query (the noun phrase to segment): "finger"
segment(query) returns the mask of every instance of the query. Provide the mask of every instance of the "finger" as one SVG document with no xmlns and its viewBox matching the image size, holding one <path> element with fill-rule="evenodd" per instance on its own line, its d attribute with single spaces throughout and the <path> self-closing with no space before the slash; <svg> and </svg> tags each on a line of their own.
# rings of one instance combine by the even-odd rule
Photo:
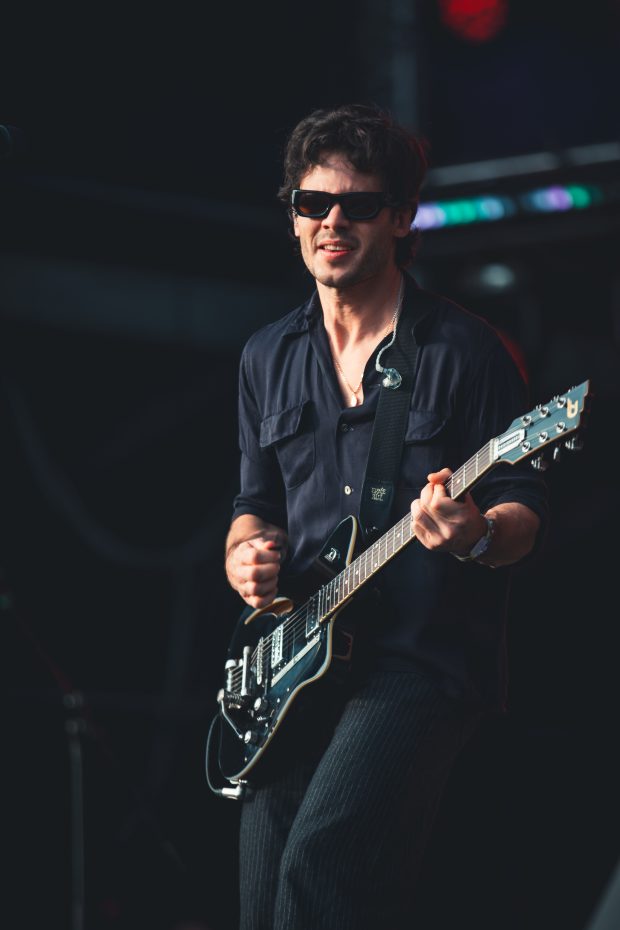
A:
<svg viewBox="0 0 620 930">
<path fill-rule="evenodd" d="M 430 484 L 426 484 L 421 490 L 419 499 L 422 505 L 426 506 L 430 503 L 432 499 L 433 489 L 434 486 Z"/>
<path fill-rule="evenodd" d="M 248 540 L 249 545 L 259 550 L 281 550 L 286 548 L 286 540 L 279 534 L 260 535 Z"/>
<path fill-rule="evenodd" d="M 431 507 L 441 519 L 456 523 L 467 520 L 469 515 L 473 512 L 477 514 L 478 510 L 470 494 L 466 495 L 462 500 L 455 500 L 445 493 L 445 489 L 439 491 L 439 486 L 434 486 L 438 489 L 432 500 Z"/>
<path fill-rule="evenodd" d="M 431 515 L 433 510 L 440 502 L 448 497 L 447 493 L 443 484 L 438 484 L 428 483 L 422 490 L 420 497 L 421 506 Z"/>
<path fill-rule="evenodd" d="M 282 552 L 277 549 L 263 549 L 259 550 L 254 550 L 253 552 L 251 561 L 260 564 L 270 564 L 279 565 L 282 560 Z"/>
<path fill-rule="evenodd" d="M 240 586 L 243 593 L 248 596 L 258 596 L 263 597 L 275 594 L 277 588 L 276 579 L 270 579 L 263 582 L 258 582 L 250 580 L 247 581 Z"/>
<path fill-rule="evenodd" d="M 436 472 L 432 472 L 427 475 L 427 481 L 432 484 L 444 484 L 448 480 L 452 473 L 451 469 L 446 467 Z"/>
<path fill-rule="evenodd" d="M 271 548 L 257 548 L 250 543 L 245 542 L 238 546 L 233 556 L 238 560 L 238 564 L 248 566 L 259 564 L 275 564 L 279 565 L 281 561 L 281 554 L 279 550 Z"/>
<path fill-rule="evenodd" d="M 279 566 L 269 565 L 246 567 L 241 573 L 244 580 L 254 583 L 266 583 L 270 582 L 274 583 L 279 574 Z"/>
<path fill-rule="evenodd" d="M 261 583 L 270 583 L 276 585 L 280 567 L 279 563 L 275 563 L 260 565 L 254 562 L 250 563 L 245 563 L 237 559 L 232 559 L 228 564 L 227 569 L 227 573 L 232 585 L 239 590 L 243 585 Z"/>
<path fill-rule="evenodd" d="M 430 486 L 432 489 L 432 495 L 430 503 L 430 507 L 436 507 L 446 500 L 452 500 L 447 493 L 444 483 L 431 483 Z"/>
<path fill-rule="evenodd" d="M 271 585 L 256 585 L 252 583 L 248 583 L 239 587 L 239 592 L 245 601 L 250 603 L 255 607 L 261 607 L 270 604 L 274 599 L 277 593 L 277 586 Z"/>
<path fill-rule="evenodd" d="M 432 515 L 424 505 L 419 498 L 411 504 L 412 520 L 412 526 L 416 536 L 421 539 L 425 539 L 431 534 L 436 534 L 438 529 Z"/>
</svg>

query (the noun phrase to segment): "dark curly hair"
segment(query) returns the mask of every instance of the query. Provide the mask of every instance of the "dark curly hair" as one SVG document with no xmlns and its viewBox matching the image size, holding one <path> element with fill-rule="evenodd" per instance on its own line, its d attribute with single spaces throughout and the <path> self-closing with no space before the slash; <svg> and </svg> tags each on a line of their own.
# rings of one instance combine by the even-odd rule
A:
<svg viewBox="0 0 620 930">
<path fill-rule="evenodd" d="M 428 165 L 426 144 L 398 123 L 389 112 L 373 104 L 356 103 L 315 110 L 299 122 L 291 132 L 285 146 L 283 165 L 283 179 L 277 195 L 290 211 L 290 199 L 292 190 L 299 187 L 302 177 L 315 166 L 321 164 L 327 155 L 335 152 L 342 153 L 355 169 L 363 173 L 378 174 L 382 180 L 383 189 L 394 204 L 410 206 L 412 213 L 412 222 L 417 211 L 420 190 Z M 396 241 L 395 261 L 399 267 L 405 267 L 413 261 L 418 241 L 418 231 L 412 229 L 408 236 Z"/>
</svg>

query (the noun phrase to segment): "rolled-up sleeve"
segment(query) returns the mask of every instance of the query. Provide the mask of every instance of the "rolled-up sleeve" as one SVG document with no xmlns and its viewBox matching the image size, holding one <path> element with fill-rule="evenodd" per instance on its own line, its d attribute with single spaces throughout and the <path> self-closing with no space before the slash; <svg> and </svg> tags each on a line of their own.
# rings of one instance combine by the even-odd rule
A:
<svg viewBox="0 0 620 930">
<path fill-rule="evenodd" d="M 461 419 L 462 423 L 477 424 L 477 435 L 475 441 L 482 446 L 483 437 L 498 437 L 510 429 L 512 422 L 527 412 L 530 405 L 527 385 L 504 345 L 499 341 L 480 366 L 469 390 L 464 394 L 467 409 Z M 501 463 L 491 469 L 474 490 L 473 495 L 483 513 L 492 506 L 506 502 L 522 503 L 539 516 L 540 524 L 535 551 L 545 537 L 549 518 L 547 485 L 543 475 L 534 469 L 529 459 L 516 464 Z"/>
<path fill-rule="evenodd" d="M 252 514 L 283 529 L 287 529 L 287 522 L 284 485 L 278 461 L 273 447 L 262 447 L 260 442 L 261 420 L 256 401 L 256 388 L 253 375 L 249 347 L 246 345 L 242 354 L 239 372 L 239 389 L 238 412 L 240 460 L 240 489 L 233 502 L 233 519 L 242 514 Z"/>
</svg>

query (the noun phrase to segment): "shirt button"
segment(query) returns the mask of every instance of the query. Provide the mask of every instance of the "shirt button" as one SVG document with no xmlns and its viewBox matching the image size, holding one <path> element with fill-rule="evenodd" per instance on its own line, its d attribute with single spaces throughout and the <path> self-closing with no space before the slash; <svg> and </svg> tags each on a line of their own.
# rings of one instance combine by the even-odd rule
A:
<svg viewBox="0 0 620 930">
<path fill-rule="evenodd" d="M 345 485 L 344 488 L 344 492 L 346 495 L 350 495 L 351 494 L 353 489 L 348 485 Z"/>
</svg>

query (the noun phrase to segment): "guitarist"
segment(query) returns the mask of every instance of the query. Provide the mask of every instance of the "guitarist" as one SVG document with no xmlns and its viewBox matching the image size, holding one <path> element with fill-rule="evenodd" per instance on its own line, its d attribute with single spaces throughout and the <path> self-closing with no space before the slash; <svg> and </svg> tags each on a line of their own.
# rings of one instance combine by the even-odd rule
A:
<svg viewBox="0 0 620 930">
<path fill-rule="evenodd" d="M 273 777 L 257 785 L 242 806 L 240 832 L 240 930 L 355 930 L 411 924 L 416 876 L 442 792 L 457 755 L 485 715 L 506 710 L 505 625 L 511 566 L 532 554 L 548 523 L 544 479 L 529 466 L 497 465 L 462 499 L 451 499 L 444 486 L 450 475 L 529 407 L 525 381 L 503 341 L 486 321 L 441 296 L 421 290 L 409 272 L 417 240 L 412 226 L 427 165 L 424 145 L 378 107 L 355 104 L 313 111 L 289 135 L 279 196 L 291 216 L 291 233 L 314 285 L 304 304 L 254 334 L 243 349 L 239 380 L 240 487 L 226 544 L 226 571 L 230 585 L 252 609 L 269 605 L 286 581 L 308 572 L 334 527 L 348 514 L 358 515 L 375 412 L 395 327 L 413 319 L 418 356 L 393 513 L 397 519 L 410 511 L 416 539 L 388 563 L 374 581 L 381 597 L 363 605 L 370 617 L 353 649 L 352 672 L 338 700 L 318 701 L 314 718 L 306 716 Z"/>
</svg>

